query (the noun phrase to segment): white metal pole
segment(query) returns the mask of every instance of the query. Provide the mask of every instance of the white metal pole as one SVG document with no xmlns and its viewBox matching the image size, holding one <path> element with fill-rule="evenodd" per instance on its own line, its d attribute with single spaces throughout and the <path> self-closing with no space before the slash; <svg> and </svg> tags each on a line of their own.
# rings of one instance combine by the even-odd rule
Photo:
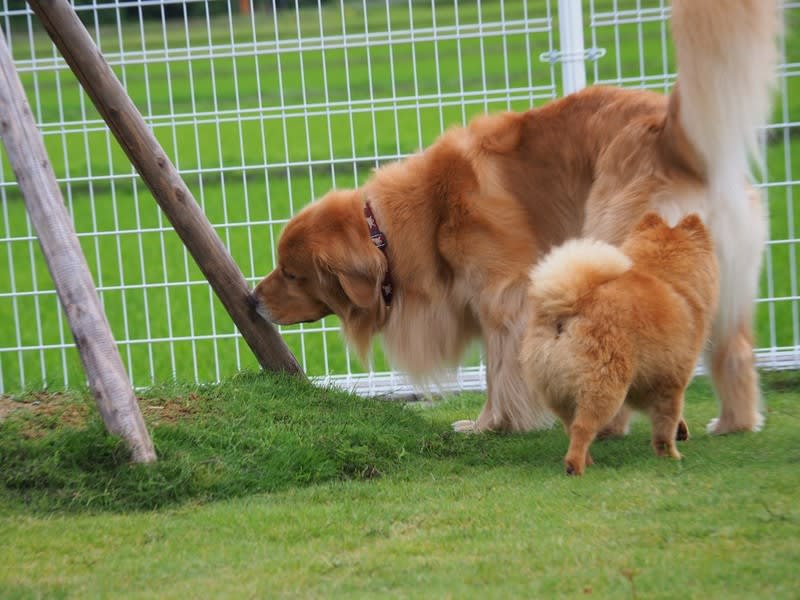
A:
<svg viewBox="0 0 800 600">
<path fill-rule="evenodd" d="M 584 38 L 583 33 L 583 21 L 581 0 L 558 0 L 558 13 L 560 40 L 560 57 L 562 65 L 563 90 L 566 95 L 586 87 Z"/>
</svg>

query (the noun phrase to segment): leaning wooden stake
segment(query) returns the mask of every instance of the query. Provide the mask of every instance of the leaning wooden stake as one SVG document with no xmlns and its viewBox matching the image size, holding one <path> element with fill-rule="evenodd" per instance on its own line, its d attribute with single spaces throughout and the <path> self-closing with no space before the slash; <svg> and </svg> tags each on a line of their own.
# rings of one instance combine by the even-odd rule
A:
<svg viewBox="0 0 800 600">
<path fill-rule="evenodd" d="M 127 441 L 134 462 L 153 462 L 156 458 L 155 452 L 100 302 L 89 270 L 73 227 L 45 149 L 43 140 L 37 128 L 3 33 L 0 28 L 0 133 L 25 201 L 30 218 L 35 228 L 59 297 L 75 339 L 91 389 L 107 429 Z"/>
<path fill-rule="evenodd" d="M 302 370 L 275 328 L 257 314 L 249 302 L 250 290 L 241 272 L 162 148 L 67 0 L 27 0 L 31 7 L 143 179 L 228 312 L 261 365 L 268 370 L 302 374 Z"/>
</svg>

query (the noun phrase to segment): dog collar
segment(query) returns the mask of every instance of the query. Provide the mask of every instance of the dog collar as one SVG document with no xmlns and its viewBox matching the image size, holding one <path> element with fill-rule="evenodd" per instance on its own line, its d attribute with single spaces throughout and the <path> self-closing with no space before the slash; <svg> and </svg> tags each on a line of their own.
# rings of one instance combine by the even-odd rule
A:
<svg viewBox="0 0 800 600">
<path fill-rule="evenodd" d="M 371 208 L 369 201 L 366 201 L 364 208 L 364 213 L 369 230 L 370 238 L 373 243 L 384 255 L 387 261 L 387 268 L 381 286 L 381 292 L 385 305 L 390 307 L 393 296 L 393 285 L 389 265 L 389 257 L 387 251 L 387 240 L 385 235 L 380 229 L 374 214 Z"/>
</svg>

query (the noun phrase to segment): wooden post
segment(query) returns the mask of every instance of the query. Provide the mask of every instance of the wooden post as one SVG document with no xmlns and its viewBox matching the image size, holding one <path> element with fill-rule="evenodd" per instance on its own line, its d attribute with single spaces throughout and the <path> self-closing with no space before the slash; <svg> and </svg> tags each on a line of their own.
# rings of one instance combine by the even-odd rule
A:
<svg viewBox="0 0 800 600">
<path fill-rule="evenodd" d="M 155 452 L 100 302 L 95 287 L 48 158 L 42 137 L 37 128 L 3 34 L 0 28 L 0 133 L 25 201 L 27 209 L 38 236 L 42 250 L 73 334 L 96 403 L 108 430 L 124 439 L 130 448 L 134 462 L 152 462 L 156 460 Z"/>
<path fill-rule="evenodd" d="M 28 2 L 148 187 L 221 301 L 261 365 L 266 369 L 303 375 L 302 370 L 275 328 L 257 314 L 249 301 L 250 290 L 241 272 L 171 162 L 67 0 L 28 0 Z"/>
</svg>

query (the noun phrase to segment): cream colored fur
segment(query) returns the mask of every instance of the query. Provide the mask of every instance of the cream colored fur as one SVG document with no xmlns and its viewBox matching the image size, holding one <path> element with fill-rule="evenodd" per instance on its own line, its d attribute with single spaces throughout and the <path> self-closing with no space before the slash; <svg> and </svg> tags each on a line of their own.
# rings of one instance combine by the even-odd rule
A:
<svg viewBox="0 0 800 600">
<path fill-rule="evenodd" d="M 687 136 L 705 164 L 708 187 L 707 201 L 696 207 L 703 210 L 714 240 L 720 267 L 720 306 L 713 326 L 712 345 L 729 345 L 725 340 L 734 336 L 743 321 L 750 322 L 757 291 L 761 252 L 767 236 L 766 220 L 755 191 L 742 185 L 743 174 L 748 172 L 748 157 L 759 161 L 758 137 L 760 129 L 768 121 L 777 56 L 776 34 L 781 28 L 779 7 L 773 0 L 745 0 L 737 2 L 720 2 L 712 0 L 678 0 L 673 3 L 672 23 L 678 64 L 681 101 L 680 119 Z M 709 432 L 723 432 L 730 426 L 715 419 L 709 425 Z M 759 429 L 763 421 L 759 412 L 750 416 L 750 428 Z M 707 356 L 706 363 L 711 367 L 715 363 L 713 346 Z M 743 368 L 735 361 L 726 368 Z"/>
<path fill-rule="evenodd" d="M 616 247 L 604 242 L 584 238 L 569 241 L 553 250 L 531 270 L 530 296 L 535 299 L 538 309 L 552 315 L 570 314 L 583 291 L 602 284 L 617 277 L 631 268 L 633 261 Z"/>
</svg>

